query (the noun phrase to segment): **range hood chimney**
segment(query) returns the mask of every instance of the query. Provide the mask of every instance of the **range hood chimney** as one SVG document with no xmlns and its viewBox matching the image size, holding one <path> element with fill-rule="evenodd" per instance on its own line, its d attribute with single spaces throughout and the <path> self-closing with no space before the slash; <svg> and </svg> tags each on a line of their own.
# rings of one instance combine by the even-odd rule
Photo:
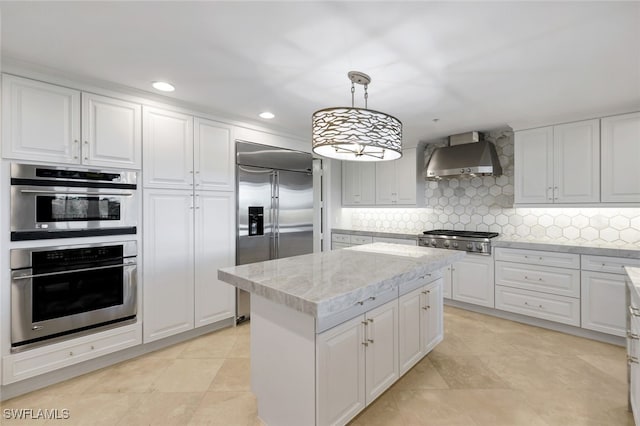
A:
<svg viewBox="0 0 640 426">
<path fill-rule="evenodd" d="M 485 141 L 482 133 L 476 131 L 449 136 L 449 146 L 434 149 L 427 165 L 427 180 L 434 180 L 464 176 L 485 176 L 489 175 L 500 176 L 502 172 L 495 146 L 490 141 Z"/>
</svg>

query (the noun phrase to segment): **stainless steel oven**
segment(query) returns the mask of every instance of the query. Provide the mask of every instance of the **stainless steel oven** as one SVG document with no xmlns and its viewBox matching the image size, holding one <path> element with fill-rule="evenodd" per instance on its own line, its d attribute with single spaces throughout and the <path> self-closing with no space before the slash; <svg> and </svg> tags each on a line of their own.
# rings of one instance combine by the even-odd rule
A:
<svg viewBox="0 0 640 426">
<path fill-rule="evenodd" d="M 137 267 L 136 262 L 137 246 L 135 241 L 116 242 L 21 249 L 12 249 L 10 253 L 11 275 L 11 336 L 12 350 L 17 351 L 41 342 L 89 331 L 99 327 L 104 328 L 135 320 L 137 309 Z"/>
<path fill-rule="evenodd" d="M 50 166 L 29 165 L 12 163 L 11 168 L 11 241 L 90 236 L 136 234 L 138 213 L 137 174 L 133 171 L 109 171 Z"/>
</svg>

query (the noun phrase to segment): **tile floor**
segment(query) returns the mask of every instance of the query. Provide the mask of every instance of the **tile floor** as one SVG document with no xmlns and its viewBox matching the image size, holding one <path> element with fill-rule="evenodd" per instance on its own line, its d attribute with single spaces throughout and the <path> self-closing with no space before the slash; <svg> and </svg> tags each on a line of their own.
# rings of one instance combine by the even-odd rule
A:
<svg viewBox="0 0 640 426">
<path fill-rule="evenodd" d="M 439 346 L 354 420 L 351 426 L 372 425 L 465 425 L 517 426 L 522 425 L 633 425 L 633 419 L 626 410 L 626 368 L 624 348 L 592 341 L 450 307 L 445 307 L 445 339 Z M 1 403 L 0 408 L 69 409 L 71 419 L 24 422 L 0 418 L 1 425 L 35 424 L 42 425 L 258 425 L 255 399 L 249 388 L 249 325 L 244 325 L 213 333 Z"/>
</svg>

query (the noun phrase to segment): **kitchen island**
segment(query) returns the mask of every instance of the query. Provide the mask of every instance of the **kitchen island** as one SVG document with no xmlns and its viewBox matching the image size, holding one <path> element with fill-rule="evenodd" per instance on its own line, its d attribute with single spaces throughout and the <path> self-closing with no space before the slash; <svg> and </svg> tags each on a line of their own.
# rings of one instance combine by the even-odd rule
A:
<svg viewBox="0 0 640 426">
<path fill-rule="evenodd" d="M 464 252 L 384 243 L 376 243 L 346 249 L 305 255 L 220 269 L 217 275 L 219 279 L 251 293 L 251 388 L 257 398 L 258 415 L 265 424 L 272 426 L 345 424 L 427 354 L 442 338 L 442 269 L 466 256 Z"/>
</svg>

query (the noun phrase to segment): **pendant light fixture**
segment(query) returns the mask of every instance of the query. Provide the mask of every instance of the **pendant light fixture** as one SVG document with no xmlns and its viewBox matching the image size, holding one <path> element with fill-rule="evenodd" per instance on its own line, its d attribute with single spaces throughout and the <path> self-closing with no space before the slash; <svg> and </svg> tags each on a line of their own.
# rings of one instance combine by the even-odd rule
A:
<svg viewBox="0 0 640 426">
<path fill-rule="evenodd" d="M 396 118 L 387 114 L 367 108 L 368 94 L 368 89 L 371 79 L 368 75 L 358 71 L 352 71 L 347 74 L 351 82 L 352 107 L 337 107 L 322 109 L 312 113 L 312 151 L 321 156 L 339 160 L 356 161 L 383 161 L 399 159 L 402 155 L 402 123 Z M 355 84 L 364 85 L 364 94 L 365 108 L 356 108 L 354 102 Z"/>
</svg>

